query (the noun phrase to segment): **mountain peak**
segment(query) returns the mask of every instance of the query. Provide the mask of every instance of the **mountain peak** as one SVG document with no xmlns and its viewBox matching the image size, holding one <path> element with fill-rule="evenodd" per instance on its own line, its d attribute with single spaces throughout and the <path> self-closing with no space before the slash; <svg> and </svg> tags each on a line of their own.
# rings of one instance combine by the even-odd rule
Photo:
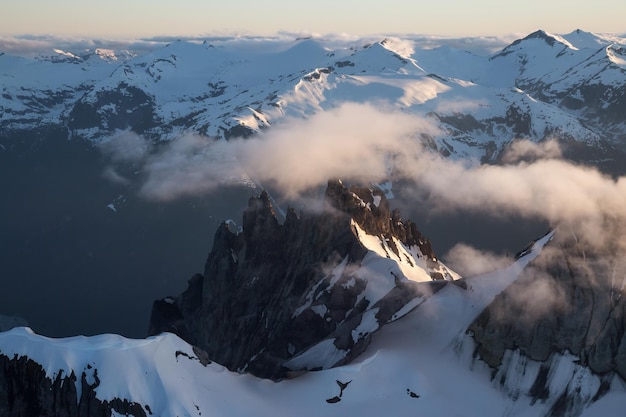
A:
<svg viewBox="0 0 626 417">
<path fill-rule="evenodd" d="M 523 40 L 532 39 L 542 39 L 552 46 L 553 46 L 556 41 L 556 39 L 545 31 L 540 29 L 526 36 Z"/>
<path fill-rule="evenodd" d="M 506 47 L 500 52 L 490 58 L 492 60 L 498 58 L 504 57 L 511 54 L 524 55 L 533 54 L 531 55 L 544 54 L 543 60 L 551 60 L 562 56 L 569 51 L 578 51 L 578 48 L 571 43 L 566 39 L 560 36 L 549 33 L 543 30 L 538 30 L 522 38 L 515 41 Z M 527 62 L 523 58 L 521 62 Z"/>
<path fill-rule="evenodd" d="M 155 301 L 151 318 L 150 334 L 171 331 L 207 352 L 210 358 L 234 370 L 274 379 L 284 378 L 287 373 L 319 367 L 327 368 L 348 362 L 364 351 L 372 332 L 405 314 L 402 308 L 419 297 L 444 287 L 445 281 L 458 277 L 437 261 L 429 242 L 410 221 L 402 221 L 397 211 L 390 213 L 389 204 L 382 191 L 365 187 L 347 187 L 339 180 L 330 180 L 325 195 L 326 207 L 320 211 L 304 211 L 298 216 L 290 209 L 283 224 L 277 222 L 269 194 L 265 192 L 251 198 L 243 216 L 243 233 L 232 233 L 226 223 L 216 231 L 213 248 L 207 259 L 204 275 L 197 275 L 190 280 L 188 289 L 178 297 Z M 330 342 L 340 351 L 332 354 L 312 357 L 310 353 L 291 363 L 313 345 Z M 369 323 L 367 332 L 354 332 L 365 319 Z M 240 335 L 246 335 L 246 342 L 241 344 Z"/>
<path fill-rule="evenodd" d="M 579 29 L 576 29 L 570 33 L 562 36 L 562 37 L 579 49 L 587 49 L 587 48 L 596 50 L 605 46 L 611 43 L 611 41 L 599 35 Z"/>
<path fill-rule="evenodd" d="M 563 45 L 568 48 L 576 50 L 578 49 L 573 45 L 566 39 L 558 35 L 552 34 L 547 32 L 543 30 L 537 30 L 521 40 L 539 39 L 544 40 L 550 47 L 559 46 Z"/>
</svg>

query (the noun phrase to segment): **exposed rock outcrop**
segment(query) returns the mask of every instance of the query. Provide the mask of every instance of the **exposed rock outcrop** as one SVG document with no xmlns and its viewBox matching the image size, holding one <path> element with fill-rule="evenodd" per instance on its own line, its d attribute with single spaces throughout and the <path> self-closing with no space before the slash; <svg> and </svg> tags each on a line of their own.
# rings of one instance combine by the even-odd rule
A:
<svg viewBox="0 0 626 417">
<path fill-rule="evenodd" d="M 77 377 L 73 372 L 69 375 L 65 375 L 61 372 L 53 379 L 47 376 L 42 366 L 25 356 L 9 358 L 8 356 L 0 354 L 0 415 L 4 417 L 28 417 L 32 416 L 79 417 L 85 416 L 96 417 L 111 417 L 115 411 L 118 415 L 138 417 L 145 417 L 150 414 L 149 407 L 144 408 L 140 404 L 117 398 L 109 401 L 96 398 L 96 389 L 100 383 L 94 371 L 94 382 L 90 384 L 84 372 L 80 377 L 80 390 L 77 390 Z"/>
<path fill-rule="evenodd" d="M 495 298 L 481 313 L 469 327 L 468 332 L 473 338 L 476 358 L 480 358 L 492 368 L 492 383 L 514 400 L 530 401 L 531 406 L 539 401 L 546 406 L 545 416 L 579 416 L 584 409 L 604 396 L 620 378 L 625 379 L 626 353 L 626 305 L 624 299 L 626 282 L 622 251 L 618 231 L 612 236 L 586 231 L 577 237 L 574 226 L 565 225 L 557 228 L 551 241 L 523 271 L 520 277 Z"/>
<path fill-rule="evenodd" d="M 469 328 L 478 344 L 478 354 L 493 368 L 500 367 L 505 351 L 518 349 L 529 358 L 538 361 L 546 361 L 554 353 L 570 353 L 580 358 L 580 364 L 601 375 L 615 371 L 626 380 L 626 299 L 624 275 L 615 259 L 584 247 L 573 237 L 561 237 L 558 241 L 547 247 L 518 280 L 497 297 Z"/>
<path fill-rule="evenodd" d="M 428 282 L 420 284 L 407 280 L 402 271 L 391 259 L 404 262 L 406 268 L 420 268 L 427 280 L 452 279 L 452 273 L 439 263 L 428 241 L 410 221 L 402 221 L 397 211 L 391 212 L 383 192 L 357 187 L 347 188 L 337 180 L 328 182 L 323 211 L 304 211 L 298 216 L 292 208 L 288 210 L 283 224 L 279 224 L 267 192 L 251 199 L 244 213 L 242 231 L 235 233 L 226 222 L 216 232 L 213 248 L 207 259 L 204 275 L 196 275 L 190 280 L 188 289 L 179 296 L 154 302 L 149 333 L 154 334 L 164 331 L 173 332 L 207 352 L 209 357 L 231 369 L 275 379 L 285 377 L 293 371 L 328 367 L 348 362 L 365 349 L 374 330 L 406 313 L 402 307 L 440 288 L 442 284 Z M 332 361 L 317 359 L 310 353 L 304 361 L 284 364 L 323 341 L 338 352 Z M 371 252 L 363 242 L 364 237 L 377 242 L 384 257 Z"/>
<path fill-rule="evenodd" d="M 68 127 L 74 131 L 79 131 L 83 129 L 91 129 L 98 127 L 103 130 L 104 135 L 119 130 L 129 129 L 135 132 L 142 133 L 156 125 L 158 117 L 156 115 L 154 98 L 140 88 L 121 82 L 112 90 L 92 90 L 75 103 L 69 112 L 67 123 Z"/>
</svg>

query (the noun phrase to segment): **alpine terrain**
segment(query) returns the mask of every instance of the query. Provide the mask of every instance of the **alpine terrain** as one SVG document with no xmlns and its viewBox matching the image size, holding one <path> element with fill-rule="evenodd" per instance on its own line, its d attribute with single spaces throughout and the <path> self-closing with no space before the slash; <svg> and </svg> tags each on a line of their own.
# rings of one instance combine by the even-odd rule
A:
<svg viewBox="0 0 626 417">
<path fill-rule="evenodd" d="M 36 50 L 0 49 L 0 216 L 5 219 L 0 231 L 0 416 L 382 416 L 622 416 L 626 402 L 626 38 L 580 31 L 558 36 L 541 30 L 488 51 L 443 38 L 435 45 L 411 37 L 376 39 L 223 37 L 158 40 L 109 45 L 102 41 Z"/>
</svg>

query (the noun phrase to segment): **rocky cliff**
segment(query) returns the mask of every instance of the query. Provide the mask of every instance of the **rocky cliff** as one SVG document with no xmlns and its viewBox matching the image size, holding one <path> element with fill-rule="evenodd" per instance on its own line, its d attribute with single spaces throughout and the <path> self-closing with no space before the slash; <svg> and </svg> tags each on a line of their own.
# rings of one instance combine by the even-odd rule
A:
<svg viewBox="0 0 626 417">
<path fill-rule="evenodd" d="M 150 334 L 166 331 L 173 332 L 207 352 L 209 357 L 233 370 L 249 372 L 262 377 L 281 378 L 301 370 L 330 367 L 348 362 L 365 349 L 373 332 L 386 323 L 394 320 L 418 304 L 420 299 L 438 289 L 447 280 L 453 279 L 454 274 L 438 261 L 428 241 L 410 221 L 403 221 L 397 211 L 391 212 L 383 192 L 357 187 L 347 188 L 339 181 L 330 181 L 325 194 L 324 208 L 319 211 L 304 211 L 298 216 L 293 209 L 288 210 L 283 225 L 277 219 L 269 197 L 265 192 L 251 200 L 244 213 L 242 231 L 236 232 L 225 222 L 216 232 L 213 248 L 207 259 L 204 275 L 196 275 L 190 280 L 188 289 L 178 297 L 169 297 L 154 303 L 150 326 Z M 406 276 L 420 271 L 426 282 L 420 283 L 409 280 Z"/>
<path fill-rule="evenodd" d="M 477 354 L 494 369 L 494 380 L 506 389 L 517 384 L 506 379 L 513 375 L 526 372 L 526 368 L 541 367 L 527 393 L 533 399 L 543 400 L 556 394 L 549 389 L 552 382 L 560 377 L 568 386 L 553 406 L 550 415 L 577 415 L 585 404 L 595 401 L 610 389 L 615 374 L 626 380 L 626 310 L 623 260 L 594 249 L 577 238 L 572 232 L 566 234 L 563 229 L 560 235 L 540 254 L 518 279 L 497 297 L 470 326 L 468 330 L 476 342 Z M 576 368 L 564 370 L 562 357 L 575 358 Z"/>
<path fill-rule="evenodd" d="M 571 238 L 561 239 L 550 246 L 535 260 L 534 265 L 525 272 L 522 277 L 501 294 L 496 299 L 478 318 L 470 327 L 479 346 L 479 352 L 484 360 L 494 367 L 499 365 L 505 350 L 519 348 L 533 360 L 546 361 L 552 352 L 569 352 L 580 357 L 581 364 L 589 366 L 594 372 L 601 374 L 614 371 L 626 380 L 626 305 L 624 295 L 624 278 L 617 265 L 600 255 L 584 249 Z"/>
<path fill-rule="evenodd" d="M 11 358 L 0 353 L 0 415 L 4 417 L 80 417 L 84 416 L 97 417 L 109 417 L 113 415 L 123 415 L 137 417 L 145 417 L 151 413 L 149 407 L 144 407 L 139 404 L 117 398 L 110 400 L 103 400 L 96 398 L 96 390 L 100 383 L 95 369 L 92 382 L 85 372 L 79 377 L 72 372 L 69 376 L 60 371 L 54 379 L 46 376 L 46 370 L 38 363 L 25 356 Z M 80 384 L 75 383 L 80 377 Z"/>
</svg>

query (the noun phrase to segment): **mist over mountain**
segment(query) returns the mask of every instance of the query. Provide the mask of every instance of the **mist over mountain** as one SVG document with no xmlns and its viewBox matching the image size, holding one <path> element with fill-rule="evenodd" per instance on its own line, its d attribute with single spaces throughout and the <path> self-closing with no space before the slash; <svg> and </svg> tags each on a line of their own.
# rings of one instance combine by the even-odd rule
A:
<svg viewBox="0 0 626 417">
<path fill-rule="evenodd" d="M 626 253 L 626 38 L 576 31 L 562 36 L 538 31 L 516 40 L 389 37 L 384 39 L 262 37 L 148 40 L 119 44 L 28 39 L 0 44 L 0 188 L 4 191 L 0 248 L 0 330 L 31 325 L 0 334 L 0 414 L 7 415 L 328 415 L 413 415 L 416 409 L 429 415 L 465 414 L 527 416 L 617 415 L 626 403 L 625 257 Z M 36 334 L 77 337 L 51 340 Z M 282 381 L 271 385 L 257 377 Z"/>
</svg>

